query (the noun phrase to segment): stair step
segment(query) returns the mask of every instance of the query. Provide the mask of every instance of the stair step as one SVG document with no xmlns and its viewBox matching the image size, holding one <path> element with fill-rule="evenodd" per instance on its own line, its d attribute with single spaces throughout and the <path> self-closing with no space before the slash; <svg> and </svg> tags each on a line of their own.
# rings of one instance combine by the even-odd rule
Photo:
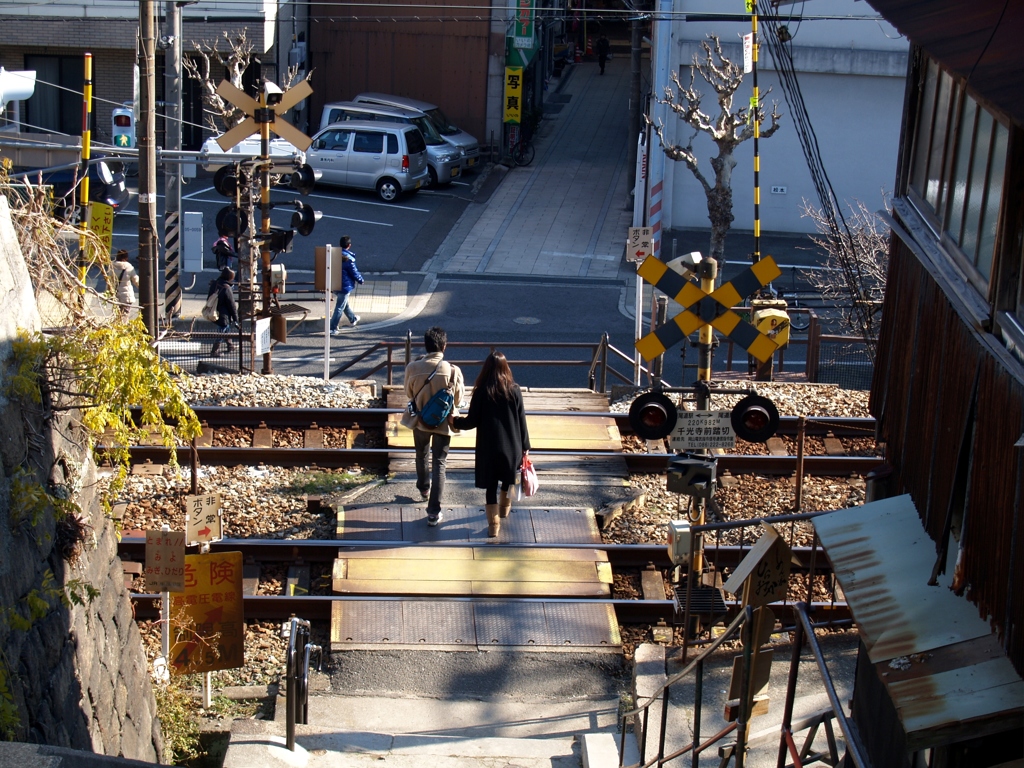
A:
<svg viewBox="0 0 1024 768">
<path fill-rule="evenodd" d="M 224 761 L 224 768 L 258 768 L 284 766 L 307 766 L 311 768 L 342 768 L 386 764 L 392 768 L 417 768 L 427 763 L 433 768 L 465 768 L 469 766 L 503 766 L 513 759 L 517 768 L 579 768 L 581 763 L 574 735 L 549 738 L 466 737 L 423 734 L 396 734 L 359 730 L 346 730 L 332 726 L 296 725 L 296 751 L 286 750 L 284 723 L 247 720 L 234 722 L 231 739 Z"/>
</svg>

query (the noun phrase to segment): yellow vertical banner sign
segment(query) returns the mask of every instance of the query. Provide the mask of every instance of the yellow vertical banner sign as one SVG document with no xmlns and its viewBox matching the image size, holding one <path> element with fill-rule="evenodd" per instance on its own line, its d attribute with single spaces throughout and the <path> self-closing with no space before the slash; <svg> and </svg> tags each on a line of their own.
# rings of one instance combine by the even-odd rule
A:
<svg viewBox="0 0 1024 768">
<path fill-rule="evenodd" d="M 185 590 L 183 594 L 173 594 L 171 601 L 171 619 L 174 634 L 169 656 L 171 668 L 177 674 L 207 672 L 244 666 L 244 618 L 242 596 L 243 565 L 241 552 L 222 552 L 213 554 L 186 555 L 185 560 Z"/>
<path fill-rule="evenodd" d="M 516 125 L 521 123 L 522 109 L 521 101 L 523 86 L 522 81 L 523 67 L 505 67 L 505 76 L 504 122 Z"/>
<path fill-rule="evenodd" d="M 109 204 L 94 202 L 89 207 L 88 230 L 94 233 L 99 239 L 102 247 L 101 254 L 106 256 L 110 254 L 112 249 L 113 209 Z M 90 253 L 90 258 L 96 259 L 100 254 Z"/>
</svg>

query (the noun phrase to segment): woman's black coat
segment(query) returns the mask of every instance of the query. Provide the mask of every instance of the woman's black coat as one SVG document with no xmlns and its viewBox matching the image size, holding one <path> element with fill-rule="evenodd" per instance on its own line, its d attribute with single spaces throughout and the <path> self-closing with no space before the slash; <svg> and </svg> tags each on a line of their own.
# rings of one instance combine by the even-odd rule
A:
<svg viewBox="0 0 1024 768">
<path fill-rule="evenodd" d="M 513 385 L 512 401 L 491 401 L 483 389 L 474 389 L 467 415 L 463 417 L 456 417 L 453 422 L 455 429 L 476 429 L 475 464 L 475 486 L 479 488 L 494 488 L 499 483 L 513 485 L 516 472 L 521 465 L 522 453 L 530 448 L 530 443 L 521 391 L 517 385 Z"/>
</svg>

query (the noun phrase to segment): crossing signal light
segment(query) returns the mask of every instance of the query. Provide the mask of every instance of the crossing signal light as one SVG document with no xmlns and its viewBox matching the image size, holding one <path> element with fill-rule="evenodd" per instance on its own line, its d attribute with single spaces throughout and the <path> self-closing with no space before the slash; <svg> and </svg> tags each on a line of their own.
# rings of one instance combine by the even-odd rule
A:
<svg viewBox="0 0 1024 768">
<path fill-rule="evenodd" d="M 301 164 L 295 169 L 290 178 L 290 183 L 291 187 L 303 195 L 307 195 L 313 190 L 315 183 L 317 174 L 311 166 L 307 164 Z"/>
<path fill-rule="evenodd" d="M 275 227 L 271 227 L 267 243 L 270 251 L 277 253 L 287 252 L 291 252 L 294 233 L 293 229 L 288 229 Z"/>
<path fill-rule="evenodd" d="M 219 210 L 215 219 L 215 224 L 219 235 L 224 236 L 243 234 L 249 231 L 249 217 L 247 212 L 232 204 Z"/>
<path fill-rule="evenodd" d="M 731 417 L 731 422 L 737 437 L 750 442 L 764 442 L 777 431 L 779 424 L 779 413 L 773 402 L 768 398 L 754 394 L 750 394 L 741 399 L 732 410 Z"/>
<path fill-rule="evenodd" d="M 668 396 L 661 392 L 652 391 L 638 397 L 633 402 L 629 411 L 629 421 L 634 432 L 643 439 L 648 440 L 662 439 L 670 434 L 675 426 L 677 418 L 677 407 Z"/>
<path fill-rule="evenodd" d="M 297 231 L 300 235 L 307 236 L 313 232 L 316 223 L 322 216 L 322 211 L 316 211 L 309 205 L 296 200 L 294 204 L 296 209 L 292 216 L 290 225 L 292 229 Z"/>
<path fill-rule="evenodd" d="M 214 188 L 219 194 L 230 197 L 235 197 L 239 184 L 238 173 L 235 167 L 230 165 L 225 165 L 218 169 L 214 175 L 213 184 Z"/>
</svg>

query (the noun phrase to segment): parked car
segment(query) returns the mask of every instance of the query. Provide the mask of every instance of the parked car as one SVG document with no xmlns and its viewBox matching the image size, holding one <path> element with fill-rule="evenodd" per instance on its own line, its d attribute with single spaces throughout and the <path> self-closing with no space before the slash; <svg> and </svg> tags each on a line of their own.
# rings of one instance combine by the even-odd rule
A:
<svg viewBox="0 0 1024 768">
<path fill-rule="evenodd" d="M 409 124 L 414 125 L 421 131 L 427 148 L 427 160 L 430 186 L 449 184 L 452 180 L 460 175 L 463 163 L 463 156 L 461 151 L 443 138 L 429 119 L 421 112 L 377 104 L 350 102 L 334 102 L 324 105 L 321 121 L 321 129 L 332 123 L 354 120 Z"/>
<path fill-rule="evenodd" d="M 463 169 L 473 168 L 480 160 L 480 148 L 477 139 L 454 125 L 437 105 L 411 98 L 381 93 L 370 92 L 357 95 L 352 101 L 397 107 L 417 111 L 426 115 L 444 139 L 462 152 Z"/>
<path fill-rule="evenodd" d="M 217 143 L 217 137 L 211 137 L 204 142 L 200 155 L 202 167 L 209 171 L 216 171 L 226 163 L 218 155 L 237 155 L 241 159 L 248 157 L 258 157 L 261 153 L 261 139 L 257 136 L 250 136 L 225 152 Z M 270 157 L 285 157 L 294 155 L 299 163 L 305 162 L 304 153 L 282 138 L 272 138 L 268 144 Z"/>
<path fill-rule="evenodd" d="M 314 170 L 320 172 L 319 182 L 332 185 L 375 190 L 384 202 L 393 202 L 404 192 L 415 192 L 428 183 L 427 145 L 417 126 L 398 123 L 384 123 L 372 121 L 347 121 L 330 124 L 314 136 L 310 147 L 306 154 L 306 161 Z"/>
</svg>

